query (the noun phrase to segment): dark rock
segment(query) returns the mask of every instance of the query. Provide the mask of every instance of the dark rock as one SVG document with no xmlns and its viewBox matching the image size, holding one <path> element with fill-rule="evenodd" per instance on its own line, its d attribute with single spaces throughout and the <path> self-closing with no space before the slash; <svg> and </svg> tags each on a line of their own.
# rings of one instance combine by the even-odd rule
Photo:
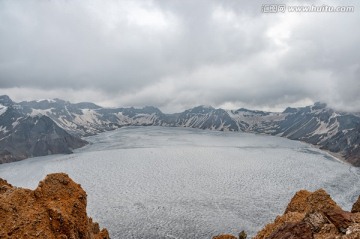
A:
<svg viewBox="0 0 360 239">
<path fill-rule="evenodd" d="M 360 212 L 360 195 L 357 200 L 353 205 L 351 211 L 352 213 L 356 213 Z"/>
<path fill-rule="evenodd" d="M 247 233 L 246 235 L 245 231 L 241 231 L 239 234 L 239 239 L 246 239 L 247 237 Z"/>
<path fill-rule="evenodd" d="M 19 122 L 5 138 L 0 141 L 0 163 L 16 161 L 30 157 L 41 156 L 52 154 L 64 154 L 72 153 L 72 149 L 79 148 L 87 144 L 87 142 L 77 137 L 71 135 L 61 128 L 47 116 L 36 116 L 34 117 L 28 117 L 19 121 Z"/>
</svg>

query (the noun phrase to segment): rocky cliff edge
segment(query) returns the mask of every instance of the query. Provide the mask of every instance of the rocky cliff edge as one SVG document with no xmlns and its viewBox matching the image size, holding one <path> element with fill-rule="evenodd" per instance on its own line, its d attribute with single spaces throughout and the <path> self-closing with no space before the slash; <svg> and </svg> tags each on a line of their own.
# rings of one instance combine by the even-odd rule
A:
<svg viewBox="0 0 360 239">
<path fill-rule="evenodd" d="M 351 212 L 345 211 L 340 208 L 323 189 L 313 192 L 302 190 L 296 193 L 287 207 L 283 215 L 276 217 L 275 221 L 265 226 L 253 239 L 360 239 L 360 196 L 353 206 Z M 225 239 L 229 238 L 234 239 L 238 237 L 227 235 L 228 234 L 215 237 L 212 239 Z M 239 238 L 247 238 L 240 235 Z"/>
<path fill-rule="evenodd" d="M 105 229 L 100 230 L 98 223 L 94 222 L 88 217 L 86 212 L 87 198 L 86 192 L 82 189 L 80 185 L 71 180 L 67 174 L 61 173 L 47 175 L 45 179 L 41 181 L 36 189 L 32 190 L 14 187 L 1 178 L 0 181 L 0 238 L 19 238 L 74 239 L 109 239 L 108 231 Z"/>
<path fill-rule="evenodd" d="M 87 195 L 80 185 L 71 180 L 67 174 L 61 173 L 47 175 L 45 179 L 41 181 L 36 189 L 32 190 L 14 187 L 0 178 L 0 238 L 7 239 L 11 238 L 84 239 L 110 239 L 107 229 L 100 230 L 98 223 L 93 222 L 86 214 Z M 297 192 L 291 200 L 283 215 L 276 217 L 275 221 L 265 226 L 253 239 L 360 239 L 360 196 L 353 206 L 351 212 L 342 210 L 323 189 L 312 192 L 302 190 Z M 213 239 L 246 239 L 246 232 L 241 232 L 238 237 L 226 234 L 213 237 Z"/>
</svg>

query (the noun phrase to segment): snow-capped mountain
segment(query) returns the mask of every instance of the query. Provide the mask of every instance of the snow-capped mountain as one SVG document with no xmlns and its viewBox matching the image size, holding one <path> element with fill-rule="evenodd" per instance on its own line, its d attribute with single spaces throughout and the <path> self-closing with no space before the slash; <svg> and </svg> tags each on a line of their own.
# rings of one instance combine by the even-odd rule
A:
<svg viewBox="0 0 360 239">
<path fill-rule="evenodd" d="M 65 130 L 57 125 L 52 119 L 44 115 L 31 116 L 23 113 L 21 105 L 19 105 L 11 101 L 8 97 L 0 96 L 0 109 L 2 109 L 0 113 L 0 163 L 18 161 L 30 157 L 61 153 L 71 153 L 73 149 L 81 147 L 87 144 L 86 141 L 70 134 Z"/>
<path fill-rule="evenodd" d="M 317 146 L 321 148 L 338 154 L 353 165 L 360 166 L 360 156 L 359 152 L 360 138 L 360 117 L 355 114 L 341 112 L 337 112 L 327 107 L 326 104 L 316 103 L 312 106 L 297 108 L 287 108 L 283 113 L 274 113 L 243 110 L 235 111 L 231 111 L 232 118 L 237 120 L 237 122 L 247 125 L 245 131 L 269 134 L 289 138 L 289 139 L 303 141 Z"/>
<path fill-rule="evenodd" d="M 0 96 L 0 139 L 5 136 L 3 132 L 10 132 L 19 122 L 18 118 L 23 118 L 28 116 L 33 117 L 41 115 L 47 116 L 59 126 L 71 134 L 77 136 L 86 136 L 91 135 L 125 126 L 156 126 L 187 127 L 213 130 L 250 132 L 275 135 L 312 144 L 335 153 L 356 166 L 360 166 L 360 119 L 359 114 L 354 114 L 342 112 L 337 112 L 329 108 L 325 104 L 317 103 L 312 106 L 297 108 L 288 108 L 283 112 L 279 113 L 250 110 L 242 108 L 237 110 L 230 110 L 216 109 L 210 106 L 198 106 L 180 113 L 170 114 L 164 114 L 159 109 L 149 106 L 142 108 L 104 108 L 92 103 L 87 102 L 74 104 L 60 99 L 34 101 L 15 103 L 7 96 Z"/>
<path fill-rule="evenodd" d="M 203 106 L 199 106 L 194 108 L 187 110 L 177 115 L 174 123 L 173 121 L 173 126 L 183 127 L 187 127 L 205 129 L 219 130 L 230 131 L 237 131 L 240 129 L 236 123 L 229 115 L 225 110 L 221 109 L 214 109 L 213 107 Z"/>
</svg>

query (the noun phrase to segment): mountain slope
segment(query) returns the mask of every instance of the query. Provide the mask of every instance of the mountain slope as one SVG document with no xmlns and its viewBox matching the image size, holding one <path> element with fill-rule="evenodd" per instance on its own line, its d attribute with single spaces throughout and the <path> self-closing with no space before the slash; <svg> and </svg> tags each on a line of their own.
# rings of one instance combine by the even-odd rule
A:
<svg viewBox="0 0 360 239">
<path fill-rule="evenodd" d="M 3 108 L 0 108 L 0 134 L 1 138 L 17 124 L 15 119 L 27 116 L 45 115 L 50 118 L 59 126 L 71 134 L 78 136 L 86 136 L 91 135 L 125 126 L 153 126 L 186 127 L 226 131 L 237 131 L 275 135 L 309 143 L 336 154 L 356 166 L 360 166 L 360 151 L 359 147 L 360 141 L 360 114 L 356 113 L 337 112 L 321 103 L 316 103 L 311 106 L 296 108 L 288 108 L 281 113 L 250 110 L 242 108 L 237 110 L 226 110 L 205 106 L 198 106 L 180 113 L 170 114 L 165 114 L 155 107 L 148 106 L 140 109 L 134 108 L 103 108 L 95 104 L 86 102 L 74 104 L 58 99 L 14 103 L 8 96 L 0 96 Z"/>
<path fill-rule="evenodd" d="M 87 142 L 71 135 L 57 125 L 47 116 L 37 116 L 33 117 L 29 116 L 19 120 L 18 123 L 9 134 L 0 140 L 0 163 L 16 161 L 31 157 L 42 156 L 51 154 L 68 153 L 72 153 L 72 149 L 81 147 L 87 144 Z"/>
<path fill-rule="evenodd" d="M 73 149 L 81 147 L 87 144 L 87 142 L 77 137 L 70 134 L 56 124 L 53 120 L 46 116 L 42 115 L 31 116 L 31 115 L 24 114 L 23 109 L 20 105 L 14 103 L 7 96 L 0 96 L 0 108 L 3 109 L 0 115 L 0 163 L 18 161 L 30 157 L 41 156 L 50 154 L 67 153 L 71 153 Z"/>
</svg>

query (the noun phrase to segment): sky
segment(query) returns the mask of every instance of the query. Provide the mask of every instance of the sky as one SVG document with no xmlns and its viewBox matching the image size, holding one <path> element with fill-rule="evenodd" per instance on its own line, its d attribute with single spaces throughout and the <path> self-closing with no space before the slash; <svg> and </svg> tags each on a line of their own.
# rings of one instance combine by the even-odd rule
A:
<svg viewBox="0 0 360 239">
<path fill-rule="evenodd" d="M 106 107 L 131 106 L 140 107 L 148 105 L 156 106 L 166 113 L 178 112 L 199 105 L 210 105 L 227 109 L 248 108 L 275 111 L 280 111 L 289 106 L 295 107 L 309 105 L 318 101 L 326 103 L 331 107 L 344 111 L 360 111 L 360 1 L 332 1 L 304 0 L 299 1 L 259 0 L 248 1 L 240 0 L 138 0 L 124 1 L 83 0 L 0 0 L 0 94 L 6 94 L 16 101 L 53 98 L 58 98 L 74 102 L 90 101 Z M 289 7 L 298 6 L 354 6 L 354 12 L 290 12 Z M 272 4 L 286 4 L 285 12 L 272 13 L 263 12 Z"/>
</svg>

